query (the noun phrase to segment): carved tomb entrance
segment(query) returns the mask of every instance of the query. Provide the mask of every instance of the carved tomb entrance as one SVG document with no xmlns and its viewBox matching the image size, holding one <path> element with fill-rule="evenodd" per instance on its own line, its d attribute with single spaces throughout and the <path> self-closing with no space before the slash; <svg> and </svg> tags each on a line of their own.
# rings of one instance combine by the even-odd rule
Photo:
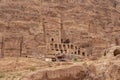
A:
<svg viewBox="0 0 120 80">
<path fill-rule="evenodd" d="M 4 56 L 15 57 L 13 56 L 17 57 L 22 55 L 22 46 L 23 38 L 22 37 L 10 36 L 6 36 L 8 37 L 4 37 L 3 42 L 3 56 Z"/>
</svg>

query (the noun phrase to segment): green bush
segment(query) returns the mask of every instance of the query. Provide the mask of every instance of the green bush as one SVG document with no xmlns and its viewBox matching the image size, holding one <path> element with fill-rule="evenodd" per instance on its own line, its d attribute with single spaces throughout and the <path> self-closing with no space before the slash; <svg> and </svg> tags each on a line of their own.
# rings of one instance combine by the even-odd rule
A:
<svg viewBox="0 0 120 80">
<path fill-rule="evenodd" d="M 34 67 L 30 67 L 31 72 L 32 71 L 35 71 L 37 69 Z"/>
<path fill-rule="evenodd" d="M 77 62 L 77 58 L 74 58 L 74 61 Z"/>
</svg>

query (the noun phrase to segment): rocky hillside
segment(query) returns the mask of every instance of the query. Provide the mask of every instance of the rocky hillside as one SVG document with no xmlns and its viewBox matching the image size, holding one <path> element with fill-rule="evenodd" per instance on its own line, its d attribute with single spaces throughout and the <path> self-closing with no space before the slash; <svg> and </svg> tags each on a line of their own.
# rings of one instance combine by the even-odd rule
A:
<svg viewBox="0 0 120 80">
<path fill-rule="evenodd" d="M 62 20 L 63 27 L 65 31 L 65 38 L 70 39 L 71 42 L 76 44 L 79 46 L 83 47 L 87 47 L 92 46 L 92 49 L 97 49 L 95 48 L 99 46 L 103 49 L 110 46 L 111 44 L 116 45 L 120 45 L 120 0 L 28 0 L 0 0 L 0 35 L 8 35 L 8 34 L 21 36 L 21 35 L 25 36 L 24 39 L 24 43 L 28 43 L 24 45 L 24 49 L 23 52 L 29 51 L 28 52 L 36 51 L 36 53 L 40 52 L 41 53 L 38 49 L 42 48 L 40 49 L 43 51 L 44 47 L 40 48 L 42 47 L 39 46 L 44 45 L 43 32 L 43 27 L 42 23 L 44 18 L 46 28 L 50 28 L 55 29 L 60 27 Z"/>
<path fill-rule="evenodd" d="M 110 61 L 106 60 L 102 60 L 102 61 L 93 62 L 89 62 L 88 60 L 88 62 L 80 63 L 76 63 L 76 65 L 70 66 L 65 68 L 64 66 L 64 68 L 50 69 L 49 70 L 47 69 L 48 70 L 37 71 L 33 73 L 31 73 L 28 75 L 27 75 L 20 79 L 21 80 L 119 80 L 120 78 L 119 73 L 120 75 L 120 69 L 119 60 L 114 61 L 108 60 Z"/>
</svg>

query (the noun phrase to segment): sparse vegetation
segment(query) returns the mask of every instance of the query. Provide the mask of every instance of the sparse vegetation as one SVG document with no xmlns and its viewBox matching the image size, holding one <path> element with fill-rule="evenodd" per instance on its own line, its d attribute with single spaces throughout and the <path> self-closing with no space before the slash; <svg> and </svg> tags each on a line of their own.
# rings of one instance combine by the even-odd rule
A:
<svg viewBox="0 0 120 80">
<path fill-rule="evenodd" d="M 36 71 L 36 67 L 33 66 L 29 68 L 31 72 L 32 71 Z"/>
<path fill-rule="evenodd" d="M 51 67 L 52 67 L 52 62 L 48 62 L 48 66 Z"/>
<path fill-rule="evenodd" d="M 0 78 L 4 78 L 5 77 L 5 73 L 4 72 L 0 72 Z"/>
<path fill-rule="evenodd" d="M 74 58 L 74 62 L 77 62 L 78 61 L 77 58 Z"/>
</svg>

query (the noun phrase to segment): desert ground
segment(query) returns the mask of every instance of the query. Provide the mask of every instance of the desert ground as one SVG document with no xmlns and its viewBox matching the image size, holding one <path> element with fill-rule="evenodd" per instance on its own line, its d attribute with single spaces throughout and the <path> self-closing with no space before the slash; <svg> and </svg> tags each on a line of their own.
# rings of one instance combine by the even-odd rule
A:
<svg viewBox="0 0 120 80">
<path fill-rule="evenodd" d="M 54 68 L 61 65 L 69 65 L 73 64 L 71 62 L 67 63 L 66 61 L 66 63 L 62 63 L 56 62 L 55 63 L 51 62 L 46 62 L 38 59 L 32 58 L 26 58 L 16 57 L 18 58 L 12 57 L 7 57 L 5 58 L 1 58 L 0 61 L 0 80 L 18 80 L 23 76 L 29 73 L 34 72 L 38 70 L 40 70 L 48 68 L 54 67 Z"/>
<path fill-rule="evenodd" d="M 80 67 L 80 70 L 87 71 L 90 75 L 88 76 L 87 74 L 89 80 L 90 80 L 90 76 L 91 75 L 92 75 L 92 80 L 97 80 L 97 77 L 99 77 L 99 79 L 100 80 L 118 80 L 120 79 L 119 75 L 120 65 L 120 60 L 115 58 L 111 59 L 107 59 L 103 57 L 101 59 L 92 61 L 87 59 L 82 61 L 63 62 L 46 62 L 38 59 L 32 58 L 26 58 L 20 57 L 16 58 L 12 57 L 8 57 L 0 59 L 0 80 L 41 80 L 40 77 L 39 77 L 41 73 L 44 74 L 44 71 L 49 72 L 52 70 L 51 74 L 49 75 L 61 75 L 61 73 L 64 74 L 64 78 L 66 73 L 67 71 L 69 75 L 70 73 L 71 75 L 71 71 L 74 76 L 79 70 Z M 57 79 L 49 79 L 52 80 L 66 80 L 71 79 L 73 80 L 75 80 L 71 78 L 69 79 L 69 78 L 63 79 L 65 78 L 59 79 L 59 78 Z M 87 80 L 85 77 L 85 75 L 81 74 L 80 76 L 85 78 L 85 79 L 80 79 L 81 80 Z M 103 72 L 106 73 L 102 79 L 101 77 L 103 76 L 100 76 Z M 31 75 L 34 75 L 34 77 L 31 77 Z M 74 68 L 77 66 L 79 68 Z M 107 77 L 107 79 L 103 78 L 105 77 Z M 110 75 L 111 75 L 111 79 L 110 79 Z M 80 80 L 78 79 L 76 79 L 76 80 Z M 65 72 L 60 72 L 63 71 Z M 99 74 L 99 76 L 97 75 Z M 47 80 L 49 80 L 48 78 Z M 72 69 L 69 69 L 70 68 Z M 54 71 L 56 72 L 53 72 Z M 56 73 L 57 72 L 59 73 Z"/>
</svg>

